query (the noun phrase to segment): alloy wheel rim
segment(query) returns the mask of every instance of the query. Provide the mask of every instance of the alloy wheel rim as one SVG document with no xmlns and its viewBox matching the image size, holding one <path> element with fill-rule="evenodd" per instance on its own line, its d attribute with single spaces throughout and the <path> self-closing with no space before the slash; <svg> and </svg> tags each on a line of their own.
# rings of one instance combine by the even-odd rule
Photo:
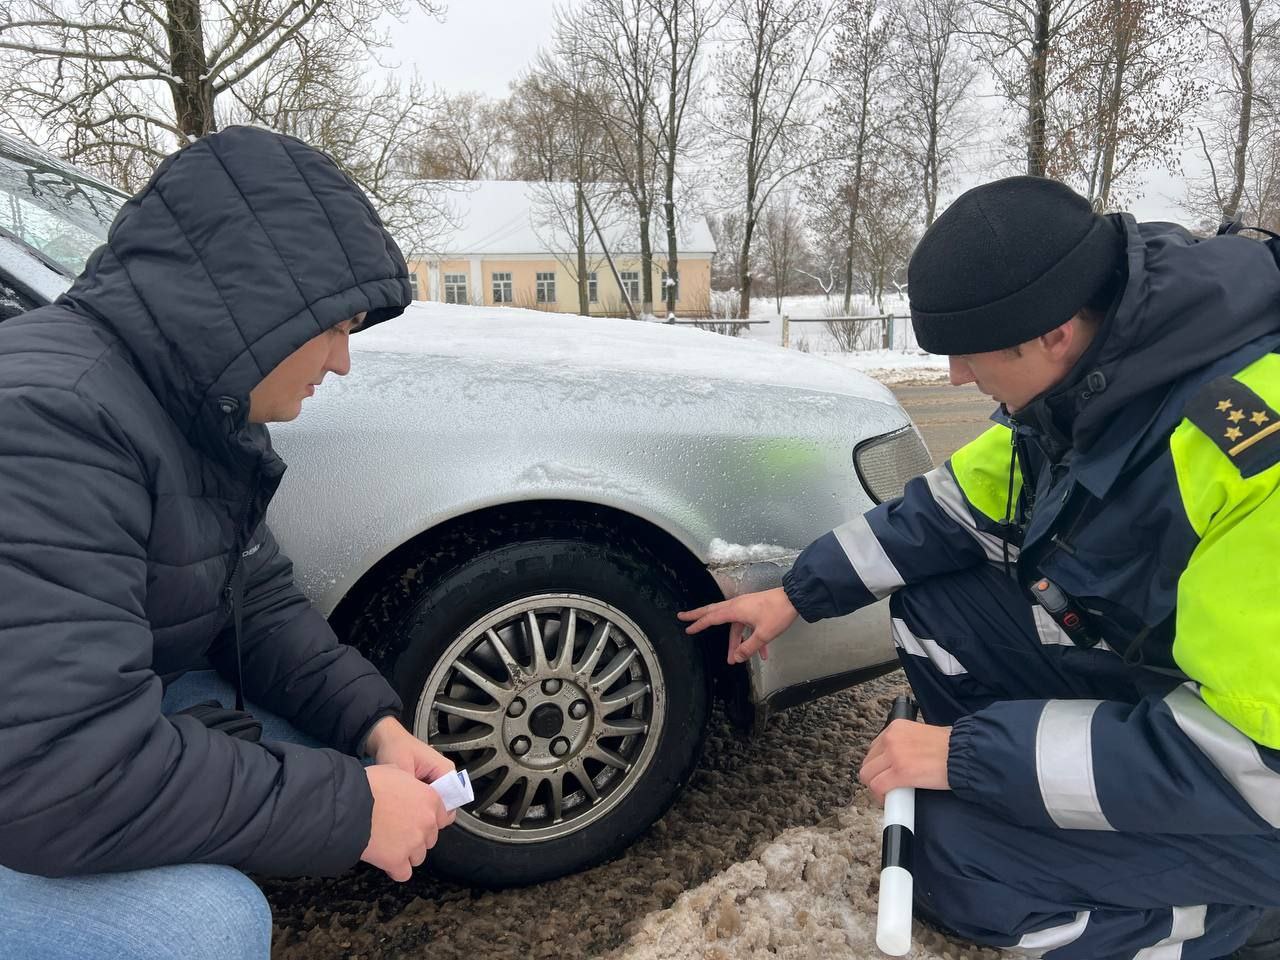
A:
<svg viewBox="0 0 1280 960">
<path fill-rule="evenodd" d="M 555 839 L 575 833 L 604 816 L 626 797 L 651 762 L 666 712 L 665 686 L 651 640 L 626 614 L 611 604 L 579 594 L 548 593 L 511 602 L 473 623 L 452 642 L 429 675 L 415 711 L 414 732 L 471 774 L 476 800 L 458 812 L 457 825 L 464 830 L 506 843 L 527 843 Z"/>
</svg>

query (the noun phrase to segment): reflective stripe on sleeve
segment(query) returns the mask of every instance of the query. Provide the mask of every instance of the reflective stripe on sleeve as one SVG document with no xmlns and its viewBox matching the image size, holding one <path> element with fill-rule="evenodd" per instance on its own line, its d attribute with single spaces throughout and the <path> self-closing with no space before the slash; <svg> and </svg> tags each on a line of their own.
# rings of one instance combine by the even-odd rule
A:
<svg viewBox="0 0 1280 960">
<path fill-rule="evenodd" d="M 1036 732 L 1036 773 L 1045 810 L 1056 825 L 1064 829 L 1114 830 L 1100 806 L 1094 775 L 1092 747 L 1092 718 L 1101 702 L 1096 700 L 1049 700 L 1043 709 Z"/>
<path fill-rule="evenodd" d="M 855 572 L 866 588 L 876 599 L 882 599 L 904 585 L 905 581 L 886 553 L 871 529 L 865 515 L 860 516 L 836 528 L 833 532 Z"/>
<path fill-rule="evenodd" d="M 934 499 L 945 513 L 979 542 L 989 560 L 1002 561 L 1004 556 L 1005 541 L 995 535 L 983 531 L 978 528 L 962 491 L 946 467 L 942 466 L 928 472 L 924 476 Z M 1018 545 L 1009 542 L 1007 549 L 1011 560 L 1018 556 Z"/>
</svg>

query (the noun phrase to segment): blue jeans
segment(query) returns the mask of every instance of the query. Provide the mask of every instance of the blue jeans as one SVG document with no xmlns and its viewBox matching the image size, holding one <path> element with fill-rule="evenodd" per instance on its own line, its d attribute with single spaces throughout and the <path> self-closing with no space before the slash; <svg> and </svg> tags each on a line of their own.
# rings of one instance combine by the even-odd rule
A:
<svg viewBox="0 0 1280 960">
<path fill-rule="evenodd" d="M 0 956 L 34 960 L 265 960 L 269 957 L 272 929 L 270 908 L 260 889 L 246 876 L 230 866 L 186 864 L 120 873 L 50 879 L 22 874 L 0 866 Z M 234 689 L 211 671 L 192 672 L 175 681 L 165 693 L 161 709 L 167 714 L 204 700 L 217 700 L 228 706 L 234 704 Z M 263 738 L 321 746 L 283 719 L 251 705 L 247 707 L 263 725 Z"/>
</svg>

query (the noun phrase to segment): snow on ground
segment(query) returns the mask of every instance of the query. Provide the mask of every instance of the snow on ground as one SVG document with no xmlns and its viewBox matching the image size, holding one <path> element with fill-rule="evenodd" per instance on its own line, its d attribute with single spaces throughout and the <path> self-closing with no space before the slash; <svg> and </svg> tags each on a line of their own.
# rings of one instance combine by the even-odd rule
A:
<svg viewBox="0 0 1280 960">
<path fill-rule="evenodd" d="M 923 353 L 916 343 L 910 321 L 909 304 L 904 296 L 885 297 L 883 311 L 894 315 L 892 326 L 893 349 L 843 350 L 824 322 L 812 322 L 812 318 L 825 318 L 844 313 L 840 296 L 807 295 L 783 297 L 781 311 L 775 298 L 753 298 L 750 319 L 768 321 L 768 325 L 752 325 L 741 335 L 745 339 L 781 345 L 783 315 L 790 317 L 789 347 L 816 355 L 867 374 L 882 382 L 891 383 L 913 380 L 945 380 L 947 375 L 946 358 Z M 851 306 L 850 316 L 875 316 L 883 314 L 881 308 L 867 298 L 855 298 Z M 883 334 L 883 321 L 868 322 L 868 338 L 878 340 Z"/>
<path fill-rule="evenodd" d="M 871 805 L 864 790 L 855 802 L 817 826 L 792 828 L 757 848 L 750 857 L 684 894 L 670 908 L 647 915 L 626 943 L 608 955 L 608 960 L 867 960 L 881 956 L 875 944 L 875 935 L 881 834 L 880 809 Z M 913 960 L 996 960 L 1001 952 L 954 941 L 916 921 L 909 956 Z"/>
</svg>

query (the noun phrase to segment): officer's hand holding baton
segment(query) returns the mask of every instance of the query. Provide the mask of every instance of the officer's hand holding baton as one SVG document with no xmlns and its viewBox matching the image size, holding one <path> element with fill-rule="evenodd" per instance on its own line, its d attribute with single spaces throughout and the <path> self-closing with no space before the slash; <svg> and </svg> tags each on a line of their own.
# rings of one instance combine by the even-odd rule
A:
<svg viewBox="0 0 1280 960">
<path fill-rule="evenodd" d="M 876 798 L 885 802 L 885 829 L 877 944 L 885 953 L 896 956 L 904 955 L 910 948 L 911 912 L 913 886 L 910 870 L 910 844 L 914 829 L 914 789 L 948 790 L 947 761 L 951 728 L 914 722 L 915 706 L 904 695 L 895 701 L 886 726 L 872 744 L 859 772 L 859 779 L 871 789 Z"/>
</svg>

